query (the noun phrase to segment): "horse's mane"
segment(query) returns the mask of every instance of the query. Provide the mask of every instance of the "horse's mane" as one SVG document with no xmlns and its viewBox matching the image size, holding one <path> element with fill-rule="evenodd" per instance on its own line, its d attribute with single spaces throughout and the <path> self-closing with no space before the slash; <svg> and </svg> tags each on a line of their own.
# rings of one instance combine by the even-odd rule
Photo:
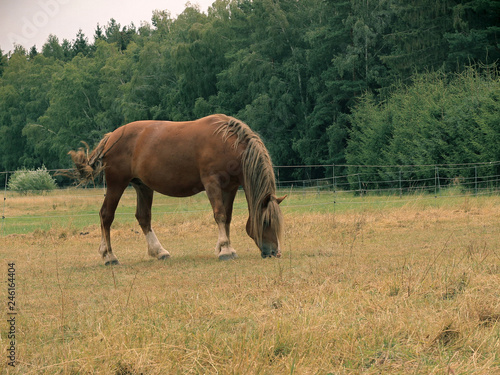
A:
<svg viewBox="0 0 500 375">
<path fill-rule="evenodd" d="M 246 148 L 241 155 L 241 163 L 244 181 L 244 187 L 248 203 L 251 226 L 250 230 L 255 235 L 255 240 L 260 248 L 262 241 L 263 229 L 265 225 L 271 227 L 275 232 L 280 241 L 283 229 L 283 221 L 282 214 L 275 196 L 276 188 L 275 176 L 270 155 L 260 137 L 247 125 L 241 121 L 232 117 L 226 116 L 221 116 L 215 134 L 222 134 L 223 140 L 227 141 L 231 136 L 235 136 L 233 147 L 237 148 L 239 144 L 246 144 Z M 267 210 L 262 209 L 267 203 Z"/>
</svg>

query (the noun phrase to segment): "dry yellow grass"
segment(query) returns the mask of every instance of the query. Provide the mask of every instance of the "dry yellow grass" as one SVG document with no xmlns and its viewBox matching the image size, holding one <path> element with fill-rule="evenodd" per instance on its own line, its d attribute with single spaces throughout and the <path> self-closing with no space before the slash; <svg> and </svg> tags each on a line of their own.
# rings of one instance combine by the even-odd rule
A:
<svg viewBox="0 0 500 375">
<path fill-rule="evenodd" d="M 361 205 L 357 208 L 323 212 L 310 208 L 293 208 L 301 199 L 292 197 L 284 207 L 286 230 L 283 259 L 262 260 L 252 240 L 245 235 L 246 210 L 237 210 L 232 231 L 233 243 L 239 257 L 236 261 L 218 262 L 213 253 L 217 230 L 208 211 L 155 215 L 155 232 L 173 257 L 162 263 L 148 257 L 144 239 L 136 223 L 118 218 L 112 233 L 113 249 L 123 265 L 111 268 L 101 265 L 97 252 L 100 236 L 97 223 L 76 231 L 64 226 L 22 235 L 3 236 L 0 254 L 6 281 L 8 260 L 16 262 L 17 338 L 17 366 L 12 369 L 2 357 L 0 368 L 6 374 L 405 374 L 500 374 L 500 197 L 454 197 L 441 204 L 416 197 L 398 205 Z M 1 338 L 2 347 L 8 349 L 5 318 Z M 7 292 L 2 289 L 3 306 L 7 306 Z"/>
</svg>

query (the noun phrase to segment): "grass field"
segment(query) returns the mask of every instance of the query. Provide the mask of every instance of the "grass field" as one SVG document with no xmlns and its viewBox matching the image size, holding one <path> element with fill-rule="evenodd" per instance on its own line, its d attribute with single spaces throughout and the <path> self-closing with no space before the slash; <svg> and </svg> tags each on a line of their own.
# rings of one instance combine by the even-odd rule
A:
<svg viewBox="0 0 500 375">
<path fill-rule="evenodd" d="M 282 205 L 286 227 L 282 259 L 261 259 L 257 248 L 245 233 L 246 203 L 242 194 L 237 197 L 231 238 L 239 259 L 220 263 L 213 253 L 218 233 L 204 194 L 183 200 L 156 196 L 153 216 L 155 231 L 172 258 L 166 262 L 148 258 L 146 242 L 134 217 L 135 194 L 127 191 L 112 229 L 113 248 L 122 265 L 105 268 L 96 252 L 101 238 L 97 215 L 103 195 L 102 189 L 60 191 L 42 196 L 7 195 L 0 232 L 2 275 L 1 373 L 10 374 L 426 374 L 500 374 L 500 196 L 461 196 L 357 197 L 346 194 L 311 194 L 293 190 Z M 15 343 L 16 367 L 8 366 L 9 339 L 8 308 L 8 264 L 15 262 Z"/>
</svg>

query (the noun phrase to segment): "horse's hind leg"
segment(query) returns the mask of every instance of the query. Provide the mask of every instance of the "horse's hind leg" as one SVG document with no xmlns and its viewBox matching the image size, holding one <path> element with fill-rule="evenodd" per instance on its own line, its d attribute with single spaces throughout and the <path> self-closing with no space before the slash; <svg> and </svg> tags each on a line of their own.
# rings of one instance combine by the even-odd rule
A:
<svg viewBox="0 0 500 375">
<path fill-rule="evenodd" d="M 127 185 L 128 184 L 112 184 L 109 180 L 104 201 L 100 211 L 101 227 L 102 238 L 99 251 L 106 265 L 110 265 L 119 264 L 118 260 L 112 251 L 110 236 L 110 228 L 113 221 L 118 203 Z"/>
<path fill-rule="evenodd" d="M 133 180 L 132 184 L 136 191 L 137 195 L 137 202 L 136 217 L 146 237 L 148 245 L 148 253 L 149 255 L 158 259 L 166 259 L 170 257 L 169 252 L 162 247 L 151 227 L 151 210 L 153 198 L 153 190 L 138 180 Z"/>
</svg>

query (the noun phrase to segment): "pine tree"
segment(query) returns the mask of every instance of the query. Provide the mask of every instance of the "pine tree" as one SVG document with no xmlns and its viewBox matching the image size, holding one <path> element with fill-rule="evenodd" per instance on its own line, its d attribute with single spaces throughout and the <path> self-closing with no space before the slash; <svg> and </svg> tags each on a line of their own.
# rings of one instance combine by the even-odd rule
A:
<svg viewBox="0 0 500 375">
<path fill-rule="evenodd" d="M 29 59 L 31 60 L 35 58 L 38 54 L 38 52 L 35 45 L 31 47 L 29 54 Z"/>
<path fill-rule="evenodd" d="M 2 50 L 0 47 L 0 78 L 1 78 L 5 69 L 7 65 L 8 60 L 7 55 L 4 55 Z"/>
<path fill-rule="evenodd" d="M 82 31 L 82 29 L 79 29 L 76 38 L 73 43 L 72 48 L 74 55 L 83 54 L 81 55 L 86 56 L 88 54 L 90 50 L 90 46 L 88 44 L 88 40 L 85 36 Z"/>
<path fill-rule="evenodd" d="M 64 52 L 60 44 L 59 45 L 59 40 L 56 36 L 51 34 L 48 38 L 46 43 L 44 44 L 42 48 L 42 52 L 43 56 L 47 57 L 51 57 L 55 59 L 62 60 L 64 60 Z"/>
</svg>

